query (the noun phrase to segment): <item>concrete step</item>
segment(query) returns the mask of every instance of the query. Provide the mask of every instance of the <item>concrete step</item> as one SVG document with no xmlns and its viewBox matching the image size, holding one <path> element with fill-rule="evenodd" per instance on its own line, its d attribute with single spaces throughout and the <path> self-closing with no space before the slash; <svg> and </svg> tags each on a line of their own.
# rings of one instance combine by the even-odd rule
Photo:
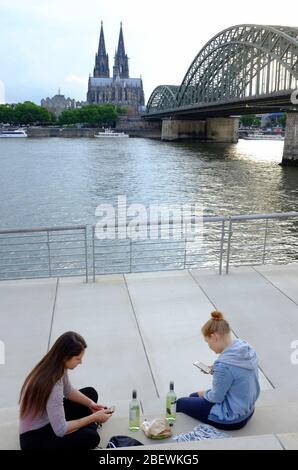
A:
<svg viewBox="0 0 298 470">
<path fill-rule="evenodd" d="M 195 441 L 184 443 L 171 443 L 162 445 L 162 450 L 169 450 L 173 451 L 182 450 L 250 450 L 283 450 L 283 447 L 278 438 L 273 435 L 262 435 L 258 436 L 244 437 L 221 439 L 210 439 L 199 441 Z M 146 445 L 142 447 L 142 451 L 149 450 L 156 450 L 158 446 L 154 445 Z M 125 448 L 119 448 L 119 450 L 132 449 L 138 449 L 138 447 L 129 447 Z"/>
<path fill-rule="evenodd" d="M 233 438 L 250 438 L 258 436 L 271 436 L 271 438 L 263 440 L 263 445 L 276 445 L 276 440 L 280 439 L 282 446 L 292 448 L 298 447 L 298 401 L 290 403 L 259 405 L 256 409 L 254 416 L 243 429 L 236 431 L 224 432 L 229 436 Z M 118 403 L 115 414 L 100 430 L 101 440 L 101 446 L 105 447 L 110 438 L 114 435 L 126 435 L 134 437 L 146 445 L 153 445 L 154 447 L 162 445 L 174 445 L 171 438 L 160 441 L 153 441 L 147 438 L 141 430 L 134 432 L 130 432 L 128 428 L 127 403 L 123 402 L 122 405 Z M 19 449 L 18 424 L 18 413 L 16 408 L 0 409 L 0 449 Z M 198 424 L 198 421 L 191 418 L 179 412 L 173 430 L 173 435 L 189 432 Z M 254 445 L 255 440 L 244 440 L 242 445 Z M 150 416 L 146 415 L 142 416 L 148 419 L 162 415 L 162 413 L 156 413 Z M 215 445 L 221 446 L 217 438 Z M 239 441 L 240 449 L 243 441 Z M 275 436 L 273 440 L 271 435 Z"/>
</svg>

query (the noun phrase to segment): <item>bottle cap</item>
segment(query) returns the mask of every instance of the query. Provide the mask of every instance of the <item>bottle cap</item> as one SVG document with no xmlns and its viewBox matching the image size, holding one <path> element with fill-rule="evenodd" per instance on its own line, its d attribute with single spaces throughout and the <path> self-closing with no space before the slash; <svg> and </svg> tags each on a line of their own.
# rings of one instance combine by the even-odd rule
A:
<svg viewBox="0 0 298 470">
<path fill-rule="evenodd" d="M 137 392 L 138 391 L 134 390 L 132 392 L 132 398 L 135 399 L 137 398 Z"/>
<path fill-rule="evenodd" d="M 172 380 L 170 383 L 170 390 L 174 390 L 174 383 Z"/>
</svg>

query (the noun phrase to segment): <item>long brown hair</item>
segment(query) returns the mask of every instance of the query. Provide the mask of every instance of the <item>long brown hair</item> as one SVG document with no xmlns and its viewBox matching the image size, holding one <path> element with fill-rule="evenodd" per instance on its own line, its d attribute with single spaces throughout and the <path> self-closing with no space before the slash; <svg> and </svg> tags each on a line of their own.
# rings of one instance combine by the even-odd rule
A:
<svg viewBox="0 0 298 470">
<path fill-rule="evenodd" d="M 22 387 L 20 394 L 20 416 L 23 418 L 30 413 L 31 417 L 35 417 L 44 411 L 49 396 L 55 383 L 61 379 L 65 371 L 65 362 L 71 358 L 80 354 L 87 346 L 84 338 L 77 333 L 70 331 L 60 336 L 48 352 L 28 375 Z"/>
<path fill-rule="evenodd" d="M 212 334 L 217 333 L 222 336 L 226 335 L 226 334 L 230 333 L 231 330 L 228 322 L 224 319 L 224 315 L 219 311 L 215 311 L 211 312 L 211 319 L 210 319 L 205 323 L 201 329 L 202 333 L 204 337 L 208 337 Z"/>
</svg>

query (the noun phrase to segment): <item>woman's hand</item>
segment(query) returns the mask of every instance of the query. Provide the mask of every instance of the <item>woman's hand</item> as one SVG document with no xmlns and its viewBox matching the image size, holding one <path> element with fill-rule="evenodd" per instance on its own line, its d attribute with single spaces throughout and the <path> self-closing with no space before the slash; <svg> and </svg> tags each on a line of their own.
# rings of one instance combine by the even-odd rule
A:
<svg viewBox="0 0 298 470">
<path fill-rule="evenodd" d="M 94 413 L 96 412 L 104 409 L 107 408 L 105 405 L 95 403 L 93 400 L 90 400 L 89 406 L 90 410 Z"/>
<path fill-rule="evenodd" d="M 92 415 L 94 419 L 94 423 L 95 422 L 103 423 L 106 422 L 112 415 L 113 414 L 106 409 L 102 409 L 99 411 L 97 411 Z"/>
<path fill-rule="evenodd" d="M 203 390 L 199 391 L 197 393 L 199 397 L 204 397 L 205 391 Z"/>
</svg>

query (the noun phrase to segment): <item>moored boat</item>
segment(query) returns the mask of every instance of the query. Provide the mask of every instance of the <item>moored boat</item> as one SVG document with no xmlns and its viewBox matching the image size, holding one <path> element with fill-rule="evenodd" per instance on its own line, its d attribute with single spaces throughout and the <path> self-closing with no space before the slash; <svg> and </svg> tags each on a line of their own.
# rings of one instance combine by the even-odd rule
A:
<svg viewBox="0 0 298 470">
<path fill-rule="evenodd" d="M 282 141 L 284 140 L 284 136 L 280 134 L 259 134 L 255 133 L 257 134 L 250 134 L 241 136 L 240 138 L 242 138 L 246 140 L 277 140 Z"/>
<path fill-rule="evenodd" d="M 129 136 L 129 135 L 123 132 L 116 132 L 110 129 L 105 129 L 104 131 L 100 132 L 97 133 L 99 134 L 95 134 L 94 137 L 99 138 L 128 138 Z"/>
<path fill-rule="evenodd" d="M 21 128 L 15 129 L 7 129 L 4 128 L 0 129 L 0 138 L 21 138 L 28 137 L 28 136 L 25 130 Z"/>
</svg>

